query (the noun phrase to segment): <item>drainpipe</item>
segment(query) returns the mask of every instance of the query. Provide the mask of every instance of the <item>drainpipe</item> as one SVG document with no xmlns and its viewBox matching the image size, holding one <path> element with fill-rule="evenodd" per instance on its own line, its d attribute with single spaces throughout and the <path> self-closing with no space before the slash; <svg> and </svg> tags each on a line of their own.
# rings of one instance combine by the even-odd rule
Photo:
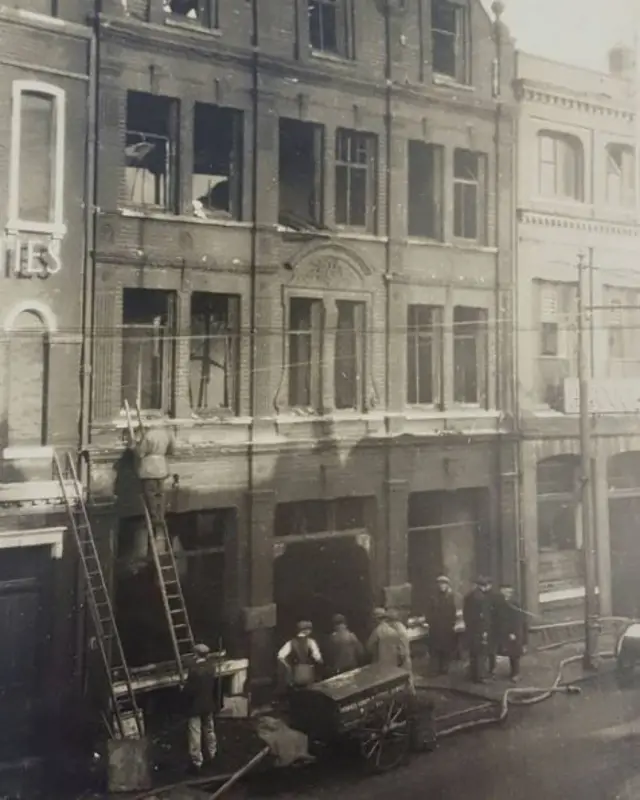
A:
<svg viewBox="0 0 640 800">
<path fill-rule="evenodd" d="M 98 56 L 97 41 L 97 26 L 95 24 L 89 44 L 89 79 L 87 95 L 87 141 L 85 153 L 84 218 L 85 235 L 84 239 L 82 301 L 82 333 L 80 374 L 81 386 L 81 403 L 79 425 L 80 451 L 78 462 L 78 474 L 83 487 L 89 487 L 89 462 L 87 451 L 90 440 L 90 429 L 92 374 L 92 340 L 95 228 L 96 221 L 95 212 L 96 161 L 97 85 Z M 78 607 L 76 637 L 75 675 L 79 686 L 85 673 L 86 649 L 86 622 L 85 607 L 81 600 L 85 595 L 85 578 L 78 559 L 76 566 L 76 586 Z"/>
<path fill-rule="evenodd" d="M 506 398 L 506 392 L 501 392 L 504 382 L 502 374 L 503 355 L 501 351 L 504 344 L 502 332 L 506 326 L 502 320 L 501 297 L 501 202 L 500 192 L 502 97 L 502 42 L 501 17 L 504 10 L 504 5 L 501 0 L 494 0 L 491 7 L 494 17 L 494 34 L 495 52 L 492 94 L 495 101 L 494 156 L 495 161 L 494 174 L 495 236 L 496 253 L 495 258 L 494 305 L 495 329 L 495 398 L 500 411 L 504 411 L 503 405 Z M 502 516 L 503 498 L 503 474 L 502 435 L 499 429 L 497 449 L 497 470 L 498 474 L 497 491 L 498 521 L 497 552 L 496 556 L 501 579 L 504 568 L 504 528 Z M 499 427 L 503 427 L 501 419 Z"/>
<path fill-rule="evenodd" d="M 384 8 L 385 42 L 385 141 L 386 158 L 385 169 L 385 191 L 386 195 L 385 212 L 385 232 L 386 236 L 385 255 L 385 382 L 385 427 L 387 435 L 385 446 L 385 473 L 387 497 L 387 513 L 386 518 L 387 526 L 387 573 L 390 585 L 396 580 L 390 568 L 391 554 L 389 550 L 389 538 L 393 529 L 391 502 L 391 482 L 393 478 L 391 466 L 391 422 L 389 416 L 391 398 L 389 368 L 391 361 L 391 313 L 392 309 L 391 296 L 392 259 L 391 248 L 391 169 L 392 147 L 391 135 L 392 131 L 392 58 L 391 35 L 390 4 L 385 2 Z"/>
</svg>

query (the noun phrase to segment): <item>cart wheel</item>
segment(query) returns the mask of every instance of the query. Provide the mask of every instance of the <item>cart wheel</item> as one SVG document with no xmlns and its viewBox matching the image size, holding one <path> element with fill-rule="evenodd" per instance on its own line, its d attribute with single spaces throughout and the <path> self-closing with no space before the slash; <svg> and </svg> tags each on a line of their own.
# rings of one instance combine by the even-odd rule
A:
<svg viewBox="0 0 640 800">
<path fill-rule="evenodd" d="M 376 772 L 383 772 L 399 766 L 406 758 L 410 748 L 410 737 L 411 731 L 409 717 L 406 704 L 399 700 L 392 700 L 382 711 L 380 715 L 369 720 L 367 724 L 359 730 L 360 750 L 368 767 Z"/>
</svg>

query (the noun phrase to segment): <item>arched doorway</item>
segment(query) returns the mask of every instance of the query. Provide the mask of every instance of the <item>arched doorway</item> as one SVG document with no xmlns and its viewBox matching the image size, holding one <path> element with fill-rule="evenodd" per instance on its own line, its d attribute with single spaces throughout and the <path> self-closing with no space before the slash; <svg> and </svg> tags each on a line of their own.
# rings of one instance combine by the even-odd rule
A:
<svg viewBox="0 0 640 800">
<path fill-rule="evenodd" d="M 40 314 L 34 310 L 26 309 L 17 314 L 8 331 L 9 339 L 9 357 L 7 367 L 8 380 L 7 393 L 7 436 L 9 446 L 38 446 L 46 444 L 48 434 L 47 418 L 49 371 L 49 332 Z"/>
<path fill-rule="evenodd" d="M 581 588 L 583 584 L 581 550 L 582 542 L 578 488 L 579 484 L 580 462 L 576 455 L 564 454 L 539 461 L 537 468 L 537 536 L 539 556 L 539 593 L 542 598 L 546 594 Z"/>
<path fill-rule="evenodd" d="M 611 562 L 612 602 L 612 610 L 615 615 L 636 616 L 640 615 L 640 452 L 631 451 L 614 455 L 608 461 L 608 495 Z"/>
</svg>

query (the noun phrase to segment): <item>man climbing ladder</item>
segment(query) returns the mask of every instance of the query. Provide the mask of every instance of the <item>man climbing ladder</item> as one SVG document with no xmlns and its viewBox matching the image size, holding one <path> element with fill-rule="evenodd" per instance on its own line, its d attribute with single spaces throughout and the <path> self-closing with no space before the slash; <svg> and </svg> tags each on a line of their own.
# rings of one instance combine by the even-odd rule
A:
<svg viewBox="0 0 640 800">
<path fill-rule="evenodd" d="M 166 510 L 165 483 L 170 474 L 167 457 L 173 454 L 175 444 L 173 435 L 170 429 L 164 424 L 152 427 L 140 424 L 137 439 L 133 439 L 131 443 L 136 459 L 137 472 L 154 530 L 156 541 L 160 542 L 162 530 L 166 523 L 165 518 Z"/>
</svg>

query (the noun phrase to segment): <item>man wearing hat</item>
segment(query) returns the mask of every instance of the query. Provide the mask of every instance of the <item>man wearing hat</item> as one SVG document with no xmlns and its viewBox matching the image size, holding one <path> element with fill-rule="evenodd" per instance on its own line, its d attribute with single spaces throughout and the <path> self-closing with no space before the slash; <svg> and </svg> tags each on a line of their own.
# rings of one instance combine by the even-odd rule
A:
<svg viewBox="0 0 640 800">
<path fill-rule="evenodd" d="M 349 629 L 345 615 L 335 614 L 333 618 L 333 631 L 330 638 L 328 661 L 333 674 L 339 674 L 358 668 L 364 662 L 364 649 L 358 637 Z"/>
<path fill-rule="evenodd" d="M 278 661 L 284 669 L 288 688 L 300 688 L 314 683 L 316 679 L 316 670 L 323 662 L 322 656 L 317 643 L 312 637 L 312 623 L 306 619 L 297 623 L 297 635 L 284 644 L 278 653 Z"/>
<path fill-rule="evenodd" d="M 372 662 L 392 667 L 399 667 L 404 665 L 405 655 L 404 643 L 400 634 L 392 625 L 387 611 L 383 608 L 375 608 L 373 614 L 375 626 L 365 648 Z"/>
<path fill-rule="evenodd" d="M 209 659 L 210 651 L 206 644 L 199 643 L 194 646 L 194 661 L 189 670 L 186 684 L 184 689 L 186 697 L 188 722 L 188 746 L 192 767 L 196 770 L 200 770 L 203 764 L 203 740 L 207 755 L 212 761 L 215 757 L 217 750 L 217 740 L 214 722 L 214 714 L 216 707 L 215 692 L 215 670 Z"/>
<path fill-rule="evenodd" d="M 488 594 L 489 582 L 487 578 L 481 576 L 476 579 L 474 587 L 465 597 L 463 603 L 463 614 L 470 661 L 469 667 L 471 680 L 476 683 L 484 682 L 484 668 L 488 655 L 491 620 L 491 600 Z"/>
<path fill-rule="evenodd" d="M 436 581 L 436 591 L 432 599 L 428 618 L 429 628 L 429 653 L 433 670 L 438 675 L 444 675 L 448 673 L 449 667 L 455 648 L 456 603 L 449 578 L 441 574 Z"/>
</svg>

